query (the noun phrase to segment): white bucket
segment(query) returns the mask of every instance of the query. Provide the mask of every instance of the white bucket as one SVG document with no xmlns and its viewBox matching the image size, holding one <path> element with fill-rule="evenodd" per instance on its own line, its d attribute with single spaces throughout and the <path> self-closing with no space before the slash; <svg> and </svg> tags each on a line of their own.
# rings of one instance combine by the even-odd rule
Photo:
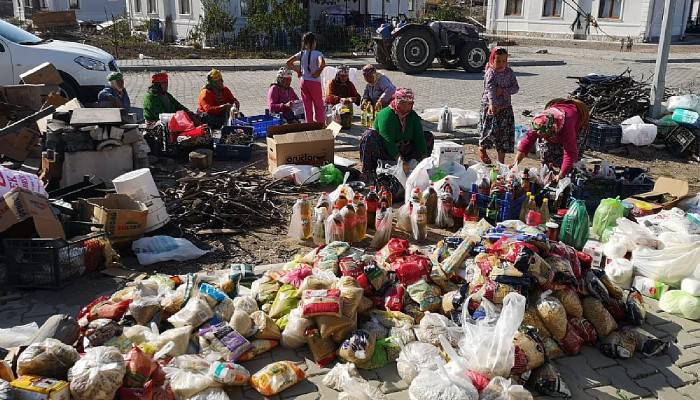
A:
<svg viewBox="0 0 700 400">
<path fill-rule="evenodd" d="M 163 226 L 169 222 L 169 217 L 164 203 L 161 198 L 150 171 L 148 168 L 144 168 L 132 171 L 115 178 L 112 182 L 114 185 L 116 193 L 129 195 L 138 201 L 145 203 L 149 210 L 147 221 L 146 232 L 150 232 Z"/>
</svg>

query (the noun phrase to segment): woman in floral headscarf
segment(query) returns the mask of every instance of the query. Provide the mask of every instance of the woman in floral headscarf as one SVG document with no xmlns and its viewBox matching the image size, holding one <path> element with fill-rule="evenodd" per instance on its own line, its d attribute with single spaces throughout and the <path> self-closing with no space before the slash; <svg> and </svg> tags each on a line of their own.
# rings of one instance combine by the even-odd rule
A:
<svg viewBox="0 0 700 400">
<path fill-rule="evenodd" d="M 277 73 L 275 82 L 270 85 L 267 96 L 267 104 L 268 108 L 271 112 L 280 114 L 286 122 L 297 122 L 300 117 L 295 116 L 293 108 L 299 98 L 291 86 L 292 80 L 292 71 L 286 67 L 281 67 Z"/>
<path fill-rule="evenodd" d="M 580 100 L 554 99 L 547 104 L 544 111 L 532 119 L 532 127 L 520 143 L 515 161 L 516 164 L 520 163 L 530 151 L 535 144 L 537 144 L 543 165 L 560 168 L 559 174 L 555 177 L 556 181 L 566 176 L 573 168 L 574 163 L 579 159 L 581 146 L 585 140 L 586 133 L 588 129 L 590 114 L 588 107 Z"/>
<path fill-rule="evenodd" d="M 423 130 L 421 119 L 413 109 L 415 96 L 412 90 L 407 88 L 397 88 L 389 105 L 377 114 L 374 125 L 374 129 L 368 129 L 360 140 L 360 158 L 363 164 L 362 169 L 364 178 L 369 179 L 375 172 L 379 160 L 392 161 L 400 157 L 406 161 L 413 159 L 419 161 L 430 155 L 433 147 L 433 134 Z"/>
<path fill-rule="evenodd" d="M 207 124 L 212 128 L 217 129 L 227 124 L 232 107 L 235 107 L 237 111 L 240 107 L 239 102 L 224 84 L 222 75 L 220 71 L 213 68 L 207 76 L 207 83 L 202 89 L 199 96 L 199 104 L 198 111 L 201 115 L 203 122 Z"/>
</svg>

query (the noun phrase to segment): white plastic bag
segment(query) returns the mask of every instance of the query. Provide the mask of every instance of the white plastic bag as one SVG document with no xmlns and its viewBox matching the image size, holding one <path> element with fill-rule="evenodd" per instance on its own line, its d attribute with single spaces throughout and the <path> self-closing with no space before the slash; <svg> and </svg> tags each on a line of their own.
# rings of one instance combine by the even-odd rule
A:
<svg viewBox="0 0 700 400">
<path fill-rule="evenodd" d="M 186 400 L 230 400 L 229 396 L 223 389 L 219 388 L 212 388 L 204 390 L 189 398 Z"/>
<path fill-rule="evenodd" d="M 328 195 L 328 197 L 331 207 L 333 207 L 339 196 L 342 190 L 345 194 L 345 195 L 348 200 L 353 199 L 354 195 L 353 189 L 346 183 L 349 178 L 349 172 L 346 172 L 344 176 L 343 183 L 337 186 L 335 190 Z"/>
<path fill-rule="evenodd" d="M 605 266 L 605 272 L 609 279 L 624 289 L 631 289 L 634 272 L 633 264 L 628 260 L 624 258 L 618 258 L 613 260 Z"/>
<path fill-rule="evenodd" d="M 681 109 L 692 110 L 700 113 L 700 96 L 693 94 L 685 94 L 687 95 L 672 96 L 668 99 L 668 103 L 667 107 L 668 111 L 672 112 L 677 109 Z"/>
<path fill-rule="evenodd" d="M 430 156 L 419 162 L 408 177 L 405 186 L 405 201 L 406 203 L 410 202 L 411 196 L 415 188 L 420 188 L 422 193 L 431 183 L 428 171 L 434 168 L 438 165 L 438 161 L 436 157 Z"/>
<path fill-rule="evenodd" d="M 510 379 L 501 377 L 494 377 L 481 394 L 481 400 L 532 400 L 533 398 L 531 393 L 521 385 L 513 384 Z"/>
<path fill-rule="evenodd" d="M 622 258 L 630 251 L 634 250 L 635 246 L 634 242 L 625 235 L 620 233 L 614 233 L 609 237 L 607 242 L 603 244 L 603 253 L 610 259 L 618 259 Z"/>
<path fill-rule="evenodd" d="M 478 124 L 480 117 L 478 112 L 457 108 L 450 107 L 449 110 L 452 115 L 452 128 L 476 126 Z M 430 108 L 425 110 L 420 115 L 423 120 L 429 122 L 438 123 L 443 109 L 439 108 Z"/>
<path fill-rule="evenodd" d="M 634 250 L 632 254 L 632 261 L 636 274 L 677 287 L 680 283 L 682 279 L 689 277 L 700 278 L 700 246 L 695 243 L 689 243 L 663 248 L 665 249 L 655 250 L 641 247 Z"/>
<path fill-rule="evenodd" d="M 445 362 L 440 354 L 440 350 L 435 346 L 431 344 L 420 342 L 412 342 L 405 345 L 401 346 L 401 350 L 396 361 L 397 372 L 404 382 L 410 384 L 420 371 L 425 370 L 436 370 L 439 364 L 444 364 Z"/>
<path fill-rule="evenodd" d="M 396 163 L 380 160 L 379 159 L 377 168 L 376 172 L 378 176 L 384 174 L 394 176 L 402 185 L 405 189 L 407 182 L 407 176 L 404 170 L 403 165 L 405 160 L 399 157 Z M 409 164 L 411 165 L 411 170 L 416 168 L 417 164 L 415 160 L 409 160 Z"/>
<path fill-rule="evenodd" d="M 618 218 L 616 222 L 617 224 L 612 233 L 625 235 L 628 239 L 632 240 L 637 247 L 645 247 L 655 249 L 659 247 L 659 242 L 653 233 L 641 225 L 625 218 Z"/>
<path fill-rule="evenodd" d="M 691 278 L 686 278 L 681 281 L 681 290 L 694 296 L 700 296 L 700 280 Z"/>
<path fill-rule="evenodd" d="M 289 312 L 287 324 L 282 333 L 281 343 L 283 347 L 295 349 L 301 347 L 307 343 L 307 340 L 305 334 L 306 329 L 311 326 L 312 321 L 302 317 L 302 309 L 298 307 Z"/>
<path fill-rule="evenodd" d="M 468 379 L 463 378 L 459 380 L 459 385 L 451 379 L 443 366 L 439 365 L 437 370 L 422 370 L 416 378 L 412 382 L 409 388 L 409 398 L 412 400 L 478 400 L 479 396 L 477 391 Z"/>
<path fill-rule="evenodd" d="M 16 187 L 22 188 L 38 194 L 45 197 L 49 197 L 42 182 L 37 175 L 26 172 L 11 169 L 0 166 L 0 197 L 2 197 Z"/>
<path fill-rule="evenodd" d="M 653 124 L 648 124 L 643 121 L 641 117 L 637 116 L 625 120 L 621 123 L 622 127 L 622 138 L 621 143 L 626 144 L 633 144 L 636 146 L 646 146 L 653 143 L 657 135 L 657 126 Z"/>
<path fill-rule="evenodd" d="M 278 179 L 288 179 L 293 181 L 297 185 L 303 185 L 313 183 L 319 180 L 320 176 L 320 170 L 319 168 L 307 165 L 290 165 L 286 164 L 278 167 L 272 173 L 273 178 Z"/>
<path fill-rule="evenodd" d="M 685 318 L 695 320 L 700 318 L 700 297 L 694 296 L 682 290 L 669 290 L 662 294 L 658 304 L 660 309 L 668 313 L 679 314 L 683 315 Z"/>
<path fill-rule="evenodd" d="M 393 227 L 393 209 L 389 207 L 385 211 L 377 210 L 377 218 L 375 222 L 376 230 L 373 239 L 370 246 L 375 249 L 381 249 L 391 238 Z"/>
<path fill-rule="evenodd" d="M 198 355 L 184 355 L 173 358 L 163 369 L 170 383 L 174 395 L 180 399 L 187 399 L 209 388 L 222 388 L 221 384 L 215 381 L 209 373 L 210 363 L 205 359 Z"/>
<path fill-rule="evenodd" d="M 151 237 L 145 237 L 137 240 L 132 243 L 132 250 L 136 255 L 138 260 L 141 265 L 148 265 L 164 261 L 186 261 L 198 258 L 210 251 L 208 250 L 201 250 L 188 240 L 181 238 L 175 238 L 168 236 L 153 236 Z"/>
<path fill-rule="evenodd" d="M 39 327 L 36 322 L 33 322 L 28 324 L 16 326 L 4 329 L 0 329 L 0 348 L 5 348 L 18 347 L 27 344 L 26 342 L 34 336 L 39 331 Z"/>
<path fill-rule="evenodd" d="M 197 297 L 195 297 L 190 299 L 184 307 L 175 314 L 168 318 L 168 322 L 177 328 L 186 326 L 187 325 L 194 327 L 198 327 L 213 316 L 213 311 L 209 306 L 206 301 Z"/>
<path fill-rule="evenodd" d="M 468 307 L 463 308 L 462 325 L 465 335 L 459 344 L 460 352 L 470 363 L 470 369 L 488 376 L 509 376 L 510 371 L 514 364 L 514 350 L 513 339 L 522 322 L 525 310 L 526 298 L 518 293 L 510 293 L 504 298 L 502 311 L 499 316 L 495 315 L 493 305 L 484 298 L 482 300 L 486 315 L 482 320 L 474 321 L 468 312 Z"/>
<path fill-rule="evenodd" d="M 338 363 L 325 375 L 322 381 L 324 385 L 337 391 L 343 392 L 338 398 L 342 397 L 354 400 L 383 400 L 387 397 L 376 387 L 371 386 L 359 373 L 356 368 L 355 364 L 351 363 L 342 364 Z"/>
<path fill-rule="evenodd" d="M 122 354 L 115 347 L 106 347 L 102 346 L 93 348 L 87 349 L 84 356 L 69 370 L 68 379 L 70 382 L 70 390 L 72 395 L 75 400 L 113 400 L 117 391 L 122 385 L 126 369 Z"/>
</svg>

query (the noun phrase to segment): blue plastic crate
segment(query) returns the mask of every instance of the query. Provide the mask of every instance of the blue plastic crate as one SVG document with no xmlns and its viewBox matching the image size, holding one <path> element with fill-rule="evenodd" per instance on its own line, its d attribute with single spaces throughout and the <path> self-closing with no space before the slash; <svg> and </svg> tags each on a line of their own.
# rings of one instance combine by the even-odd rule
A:
<svg viewBox="0 0 700 400">
<path fill-rule="evenodd" d="M 252 155 L 253 128 L 249 126 L 223 126 L 221 133 L 221 137 L 218 142 L 214 144 L 214 157 L 218 160 L 241 161 L 246 161 L 251 159 Z M 218 143 L 226 138 L 225 137 L 235 131 L 240 129 L 244 130 L 246 134 L 250 136 L 250 143 L 236 145 Z"/>
<path fill-rule="evenodd" d="M 507 192 L 503 199 L 497 199 L 498 217 L 498 222 L 519 218 L 520 210 L 525 197 L 524 195 L 516 199 L 512 199 L 512 193 Z M 491 196 L 489 196 L 479 193 L 476 184 L 473 184 L 470 192 L 466 194 L 470 200 L 472 194 L 477 194 L 477 203 L 481 217 L 485 217 L 485 212 L 491 200 Z"/>
<path fill-rule="evenodd" d="M 254 138 L 263 138 L 267 136 L 267 131 L 269 127 L 273 126 L 282 125 L 283 122 L 281 118 L 275 117 L 271 115 L 262 114 L 264 115 L 251 116 L 249 117 L 243 117 L 234 120 L 234 125 L 239 126 L 250 126 L 253 128 Z"/>
</svg>

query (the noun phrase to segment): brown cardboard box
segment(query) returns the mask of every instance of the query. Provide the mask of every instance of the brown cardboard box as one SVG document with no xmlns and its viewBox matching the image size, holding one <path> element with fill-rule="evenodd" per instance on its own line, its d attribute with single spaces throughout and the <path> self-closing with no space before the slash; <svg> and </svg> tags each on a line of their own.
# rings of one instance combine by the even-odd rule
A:
<svg viewBox="0 0 700 400">
<path fill-rule="evenodd" d="M 65 239 L 65 233 L 60 222 L 53 213 L 51 209 L 47 198 L 23 188 L 14 188 L 0 199 L 0 232 L 4 232 L 11 227 L 16 224 L 26 220 L 32 218 L 35 230 L 41 238 L 60 238 Z"/>
<path fill-rule="evenodd" d="M 46 62 L 20 75 L 19 76 L 23 83 L 28 84 L 36 84 L 59 85 L 63 83 L 63 80 L 58 71 L 52 63 Z"/>
<path fill-rule="evenodd" d="M 26 85 L 12 85 L 4 86 L 3 89 L 5 97 L 8 103 L 19 106 L 23 106 L 35 110 L 40 110 L 43 103 L 42 95 L 47 95 L 45 85 L 41 84 L 28 84 Z"/>
<path fill-rule="evenodd" d="M 666 177 L 659 177 L 656 181 L 652 191 L 632 196 L 632 199 L 636 199 L 644 201 L 653 205 L 655 213 L 663 209 L 669 209 L 675 207 L 678 203 L 680 201 L 687 197 L 689 193 L 689 185 L 687 181 L 678 180 Z M 665 194 L 675 197 L 675 199 L 664 203 L 661 201 L 661 197 Z"/>
<path fill-rule="evenodd" d="M 295 124 L 278 127 L 281 128 L 276 130 L 270 128 L 268 132 L 267 144 L 268 150 L 268 168 L 271 173 L 280 165 L 288 164 L 321 166 L 327 163 L 333 163 L 335 142 L 333 132 L 328 129 L 317 129 L 318 125 L 314 124 Z M 305 130 L 310 127 L 314 127 L 314 130 Z"/>
<path fill-rule="evenodd" d="M 133 199 L 129 196 L 124 194 L 110 194 L 103 198 L 96 198 L 88 199 L 88 203 L 92 208 L 92 219 L 93 223 L 103 224 L 108 237 L 114 238 L 137 237 L 143 234 L 146 227 L 148 209 L 146 205 Z"/>
<path fill-rule="evenodd" d="M 4 136 L 0 137 L 0 153 L 16 161 L 24 161 L 28 156 L 32 148 L 37 142 L 40 136 L 38 131 L 23 126 L 18 132 L 11 133 Z"/>
</svg>

